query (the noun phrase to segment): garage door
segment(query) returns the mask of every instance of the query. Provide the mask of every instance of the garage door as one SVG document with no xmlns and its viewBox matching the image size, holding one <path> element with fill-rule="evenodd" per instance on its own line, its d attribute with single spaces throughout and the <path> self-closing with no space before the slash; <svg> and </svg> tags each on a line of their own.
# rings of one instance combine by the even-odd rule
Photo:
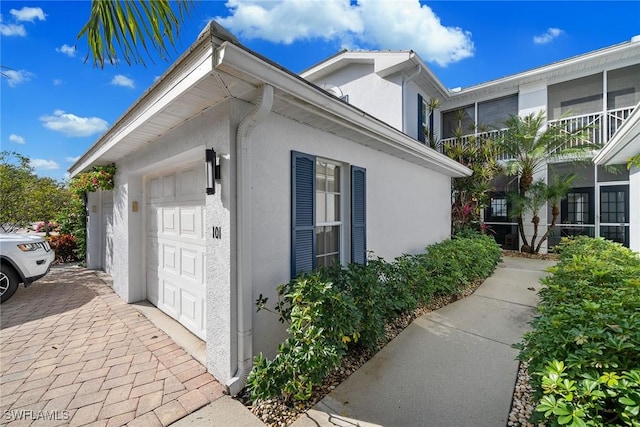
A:
<svg viewBox="0 0 640 427">
<path fill-rule="evenodd" d="M 147 177 L 146 200 L 147 226 L 147 296 L 150 302 L 181 323 L 200 338 L 205 339 L 206 288 L 205 284 L 206 244 L 204 231 L 205 225 L 205 192 L 203 165 L 200 164 L 154 176 Z"/>
</svg>

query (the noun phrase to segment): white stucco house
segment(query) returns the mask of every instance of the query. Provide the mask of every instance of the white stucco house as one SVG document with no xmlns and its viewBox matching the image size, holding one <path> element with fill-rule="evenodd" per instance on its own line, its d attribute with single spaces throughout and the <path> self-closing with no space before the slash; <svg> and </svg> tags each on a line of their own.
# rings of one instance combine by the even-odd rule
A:
<svg viewBox="0 0 640 427">
<path fill-rule="evenodd" d="M 562 236 L 580 234 L 606 237 L 628 246 L 640 239 L 640 226 L 636 225 L 640 198 L 640 188 L 633 183 L 638 179 L 637 168 L 628 173 L 625 156 L 632 151 L 626 144 L 632 140 L 637 148 L 637 130 L 634 137 L 625 121 L 637 116 L 640 99 L 640 35 L 629 41 L 513 75 L 465 88 L 447 89 L 414 51 L 343 51 L 302 72 L 301 76 L 343 98 L 351 104 L 368 112 L 408 135 L 426 143 L 433 141 L 441 148 L 446 143 L 455 139 L 460 129 L 463 144 L 473 136 L 497 136 L 503 129 L 505 120 L 512 115 L 525 115 L 543 111 L 550 125 L 569 129 L 591 125 L 589 141 L 604 146 L 603 153 L 619 153 L 599 157 L 591 166 L 576 169 L 574 164 L 560 161 L 549 164 L 538 172 L 537 177 L 549 181 L 555 176 L 575 171 L 578 175 L 571 190 L 562 203 L 560 222 L 548 243 L 552 247 Z M 502 176 L 496 184 L 497 190 L 484 214 L 484 219 L 494 232 L 497 240 L 505 248 L 516 249 L 520 248 L 516 222 L 509 217 L 510 206 L 505 193 L 517 188 L 517 183 Z M 541 212 L 541 225 L 551 221 L 551 212 Z M 618 165 L 619 173 L 612 173 L 605 165 Z M 433 99 L 438 101 L 438 107 L 432 111 L 429 107 Z M 526 224 L 528 236 L 533 232 L 532 224 Z M 619 129 L 627 135 L 615 135 Z"/>
<path fill-rule="evenodd" d="M 70 169 L 72 177 L 97 165 L 116 164 L 115 190 L 88 194 L 87 267 L 107 271 L 113 278 L 114 291 L 127 302 L 148 300 L 206 342 L 207 368 L 234 393 L 243 387 L 254 355 L 261 351 L 272 355 L 285 333 L 274 315 L 254 310 L 258 294 L 274 298 L 276 285 L 287 282 L 298 273 L 333 262 L 365 262 L 367 250 L 389 259 L 405 253 L 423 252 L 425 246 L 450 237 L 451 177 L 469 176 L 470 170 L 416 140 L 378 111 L 366 111 L 317 86 L 244 47 L 220 26 L 212 22 L 191 46 Z M 413 78 L 405 69 L 395 72 L 406 80 Z"/>
</svg>

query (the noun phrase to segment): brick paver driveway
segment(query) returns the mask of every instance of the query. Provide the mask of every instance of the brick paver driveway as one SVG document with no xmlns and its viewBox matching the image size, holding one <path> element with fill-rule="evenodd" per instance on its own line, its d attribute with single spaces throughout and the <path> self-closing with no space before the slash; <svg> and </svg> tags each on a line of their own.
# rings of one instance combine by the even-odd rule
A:
<svg viewBox="0 0 640 427">
<path fill-rule="evenodd" d="M 167 425 L 222 396 L 224 388 L 202 366 L 138 311 L 124 302 L 91 271 L 77 267 L 56 267 L 45 277 L 27 289 L 21 288 L 0 308 L 0 409 L 2 413 L 0 425 L 31 425 L 154 426 Z"/>
</svg>

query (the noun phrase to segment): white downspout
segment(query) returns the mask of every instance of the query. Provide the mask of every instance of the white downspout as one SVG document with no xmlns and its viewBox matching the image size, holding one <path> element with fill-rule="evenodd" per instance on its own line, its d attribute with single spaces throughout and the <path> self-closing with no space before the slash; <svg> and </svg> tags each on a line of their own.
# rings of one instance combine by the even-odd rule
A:
<svg viewBox="0 0 640 427">
<path fill-rule="evenodd" d="M 402 87 L 402 118 L 403 122 L 402 126 L 403 126 L 402 132 L 409 135 L 408 128 L 409 128 L 408 119 L 406 112 L 407 106 L 406 108 L 407 101 L 406 87 L 409 82 L 418 75 L 419 75 L 422 70 L 422 65 L 418 64 L 416 67 L 416 71 L 407 77 L 403 78 Z"/>
<path fill-rule="evenodd" d="M 251 151 L 249 149 L 249 138 L 255 127 L 265 120 L 271 110 L 273 103 L 273 87 L 269 85 L 261 85 L 262 90 L 256 101 L 256 106 L 240 123 L 237 130 L 236 143 L 236 152 L 237 164 L 236 168 L 237 216 L 237 308 L 237 367 L 234 376 L 225 383 L 229 395 L 237 395 L 246 385 L 248 375 L 252 367 L 252 308 L 253 303 L 252 290 L 252 249 L 251 234 L 252 220 L 251 215 L 252 197 L 251 193 L 252 185 Z"/>
</svg>

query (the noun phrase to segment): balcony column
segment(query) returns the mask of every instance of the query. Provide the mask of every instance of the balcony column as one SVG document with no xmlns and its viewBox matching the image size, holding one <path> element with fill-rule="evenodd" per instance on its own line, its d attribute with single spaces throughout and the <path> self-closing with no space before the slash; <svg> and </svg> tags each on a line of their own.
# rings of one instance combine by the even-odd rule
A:
<svg viewBox="0 0 640 427">
<path fill-rule="evenodd" d="M 603 94 L 602 98 L 603 102 L 602 108 L 603 114 L 602 119 L 599 130 L 601 134 L 601 141 L 603 145 L 607 143 L 609 138 L 609 123 L 610 119 L 608 113 L 608 98 L 607 94 L 608 90 L 607 85 L 607 70 L 604 70 L 603 75 L 603 80 L 602 84 L 603 90 Z"/>
</svg>

